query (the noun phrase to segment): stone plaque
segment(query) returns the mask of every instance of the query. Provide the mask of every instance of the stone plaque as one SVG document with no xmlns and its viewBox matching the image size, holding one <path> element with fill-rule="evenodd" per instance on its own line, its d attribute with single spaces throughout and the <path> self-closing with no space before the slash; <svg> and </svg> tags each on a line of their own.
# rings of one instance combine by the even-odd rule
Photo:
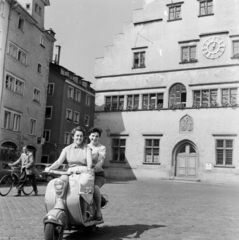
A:
<svg viewBox="0 0 239 240">
<path fill-rule="evenodd" d="M 181 117 L 180 124 L 180 132 L 191 132 L 193 129 L 193 121 L 192 117 L 188 116 L 190 115 L 185 115 L 182 119 Z"/>
</svg>

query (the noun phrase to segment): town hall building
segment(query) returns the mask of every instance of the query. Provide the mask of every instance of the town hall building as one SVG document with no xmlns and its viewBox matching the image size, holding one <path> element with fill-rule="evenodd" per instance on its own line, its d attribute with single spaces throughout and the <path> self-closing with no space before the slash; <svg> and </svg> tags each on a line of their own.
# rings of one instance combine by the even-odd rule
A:
<svg viewBox="0 0 239 240">
<path fill-rule="evenodd" d="M 124 23 L 123 32 L 114 36 L 113 45 L 104 47 L 104 57 L 96 59 L 95 70 L 96 86 L 95 126 L 102 128 L 101 142 L 108 149 L 104 166 L 107 178 L 124 179 L 178 179 L 207 182 L 230 183 L 239 183 L 239 110 L 238 106 L 239 68 L 239 5 L 239 1 L 209 0 L 186 0 L 182 1 L 160 0 L 145 0 L 144 7 L 133 12 L 133 21 Z"/>
</svg>

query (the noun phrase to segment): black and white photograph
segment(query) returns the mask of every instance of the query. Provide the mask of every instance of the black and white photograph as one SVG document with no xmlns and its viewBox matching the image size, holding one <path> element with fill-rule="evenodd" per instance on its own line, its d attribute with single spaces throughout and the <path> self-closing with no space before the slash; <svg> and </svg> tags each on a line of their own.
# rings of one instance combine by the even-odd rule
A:
<svg viewBox="0 0 239 240">
<path fill-rule="evenodd" d="M 0 240 L 124 240 L 128 239 L 151 240 L 239 240 L 239 99 L 237 95 L 239 84 L 239 0 L 41 0 L 0 0 Z"/>
</svg>

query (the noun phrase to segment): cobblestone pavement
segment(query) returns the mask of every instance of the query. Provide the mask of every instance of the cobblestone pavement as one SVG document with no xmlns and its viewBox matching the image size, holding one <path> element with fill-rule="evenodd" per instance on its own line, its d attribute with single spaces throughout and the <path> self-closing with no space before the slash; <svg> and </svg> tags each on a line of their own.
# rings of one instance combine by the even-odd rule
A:
<svg viewBox="0 0 239 240">
<path fill-rule="evenodd" d="M 64 235 L 65 240 L 87 239 L 92 240 L 124 240 L 129 239 L 156 240 L 239 240 L 239 186 L 172 181 L 130 181 L 128 182 L 110 182 L 102 188 L 102 192 L 108 194 L 110 201 L 103 213 L 105 222 L 99 226 L 96 232 L 88 234 L 81 231 L 66 231 Z M 22 240 L 44 239 L 42 221 L 45 215 L 44 196 L 46 186 L 42 185 L 39 188 L 40 196 L 19 197 L 17 198 L 13 197 L 15 190 L 10 193 L 7 197 L 0 197 L 0 239 Z"/>
</svg>

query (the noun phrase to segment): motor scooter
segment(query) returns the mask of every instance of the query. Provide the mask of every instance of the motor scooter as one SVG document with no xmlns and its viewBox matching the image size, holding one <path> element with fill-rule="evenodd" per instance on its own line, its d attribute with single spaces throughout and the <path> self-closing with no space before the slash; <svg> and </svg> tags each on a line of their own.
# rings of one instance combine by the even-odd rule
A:
<svg viewBox="0 0 239 240">
<path fill-rule="evenodd" d="M 83 185 L 77 180 L 80 174 L 86 174 L 85 170 L 79 170 L 79 169 L 75 172 L 63 172 L 51 170 L 49 172 L 61 175 L 61 177 L 53 179 L 48 183 L 45 196 L 45 205 L 47 214 L 43 220 L 44 226 L 44 232 L 45 240 L 62 240 L 63 236 L 64 230 L 77 230 L 82 228 L 86 231 L 93 231 L 96 229 L 96 225 L 103 223 L 103 220 L 99 221 L 95 221 L 96 207 L 93 197 L 94 187 L 94 182 L 90 187 L 83 184 Z M 103 195 L 101 207 L 104 208 L 108 201 L 107 195 Z"/>
</svg>

